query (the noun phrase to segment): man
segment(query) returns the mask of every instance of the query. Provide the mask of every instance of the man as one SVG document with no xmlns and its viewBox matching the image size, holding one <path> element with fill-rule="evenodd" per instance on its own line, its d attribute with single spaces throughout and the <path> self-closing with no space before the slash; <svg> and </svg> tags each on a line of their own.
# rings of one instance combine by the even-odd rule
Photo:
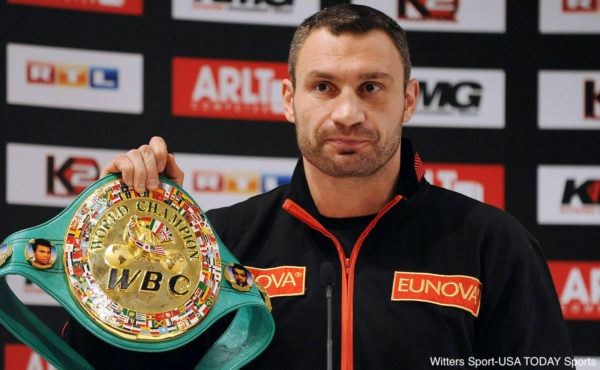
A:
<svg viewBox="0 0 600 370">
<path fill-rule="evenodd" d="M 52 255 L 51 245 L 48 241 L 41 239 L 36 239 L 32 246 L 33 254 L 31 258 L 31 263 L 43 266 L 49 265 Z"/>
<path fill-rule="evenodd" d="M 285 118 L 295 125 L 301 156 L 290 184 L 230 207 L 206 213 L 221 239 L 244 264 L 260 269 L 306 268 L 302 278 L 307 288 L 293 295 L 272 298 L 277 330 L 272 344 L 248 367 L 260 369 L 321 368 L 325 366 L 327 325 L 325 290 L 320 281 L 320 267 L 330 263 L 335 269 L 333 296 L 333 368 L 418 369 L 439 366 L 469 366 L 469 360 L 529 356 L 571 356 L 570 344 L 549 272 L 537 242 L 511 217 L 498 209 L 426 183 L 420 160 L 409 141 L 401 139 L 402 125 L 413 116 L 419 91 L 418 82 L 410 79 L 410 60 L 404 33 L 394 20 L 373 9 L 355 5 L 344 5 L 325 9 L 301 23 L 292 42 L 289 59 L 290 79 L 282 82 Z M 161 138 L 153 137 L 148 144 L 113 159 L 104 172 L 121 172 L 126 182 L 140 191 L 156 188 L 159 172 L 181 185 L 184 176 Z"/>
<path fill-rule="evenodd" d="M 246 270 L 243 266 L 238 264 L 234 264 L 232 267 L 233 276 L 235 280 L 235 281 L 239 287 L 246 287 L 248 284 L 248 278 Z"/>
</svg>

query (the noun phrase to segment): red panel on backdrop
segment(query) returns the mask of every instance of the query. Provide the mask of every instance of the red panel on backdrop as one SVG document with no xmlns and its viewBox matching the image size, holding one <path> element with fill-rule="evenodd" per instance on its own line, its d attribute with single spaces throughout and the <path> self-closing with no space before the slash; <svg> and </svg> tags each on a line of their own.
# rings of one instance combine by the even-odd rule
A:
<svg viewBox="0 0 600 370">
<path fill-rule="evenodd" d="M 424 165 L 426 178 L 433 184 L 442 187 L 458 192 L 499 208 L 504 210 L 505 202 L 505 191 L 504 166 L 500 165 L 468 164 L 434 163 L 429 163 L 425 162 Z"/>
<path fill-rule="evenodd" d="M 281 99 L 281 81 L 288 76 L 287 63 L 225 60 L 192 58 L 174 57 L 172 66 L 173 70 L 172 93 L 172 113 L 176 116 L 227 118 L 246 120 L 258 120 L 285 121 Z"/>
<path fill-rule="evenodd" d="M 590 261 L 586 262 L 574 261 L 549 261 L 549 266 L 558 294 L 563 313 L 564 318 L 568 320 L 600 320 L 600 261 Z"/>
<path fill-rule="evenodd" d="M 22 344 L 6 344 L 4 347 L 4 370 L 23 370 L 27 369 L 50 370 L 54 370 L 55 368 L 40 356 L 28 347 Z"/>
<path fill-rule="evenodd" d="M 143 0 L 99 0 L 95 1 L 79 0 L 8 0 L 8 3 L 49 7 L 101 12 L 117 13 L 133 15 L 142 15 L 143 11 Z"/>
</svg>

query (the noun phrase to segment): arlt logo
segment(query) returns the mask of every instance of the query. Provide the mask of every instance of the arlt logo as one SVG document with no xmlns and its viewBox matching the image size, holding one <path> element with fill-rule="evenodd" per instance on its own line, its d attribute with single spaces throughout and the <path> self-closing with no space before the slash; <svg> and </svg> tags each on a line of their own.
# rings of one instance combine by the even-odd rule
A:
<svg viewBox="0 0 600 370">
<path fill-rule="evenodd" d="M 500 165 L 453 164 L 443 163 L 425 163 L 425 176 L 428 181 L 433 184 L 462 194 L 502 209 L 504 208 L 504 167 Z"/>
<path fill-rule="evenodd" d="M 398 0 L 398 17 L 402 19 L 413 20 L 431 20 L 456 21 L 456 14 L 458 10 L 459 0 Z"/>
<path fill-rule="evenodd" d="M 457 110 L 462 113 L 476 113 L 479 108 L 482 96 L 482 86 L 479 82 L 473 81 L 465 81 L 454 83 L 446 81 L 437 81 L 434 85 L 430 84 L 426 81 L 420 81 L 419 86 L 422 93 L 419 96 L 417 109 L 426 112 L 434 111 L 437 113 L 451 113 Z"/>
<path fill-rule="evenodd" d="M 119 85 L 119 74 L 118 69 L 113 68 L 89 67 L 85 65 L 69 64 L 58 64 L 45 62 L 31 61 L 27 61 L 27 82 L 31 84 L 54 85 L 62 87 L 70 87 L 108 89 L 117 89 Z"/>
<path fill-rule="evenodd" d="M 306 267 L 292 266 L 283 266 L 271 268 L 256 268 L 246 266 L 253 276 L 255 281 L 261 284 L 267 291 L 270 297 L 304 295 L 305 291 Z"/>
<path fill-rule="evenodd" d="M 548 263 L 559 298 L 564 318 L 574 320 L 600 320 L 600 262 L 596 261 L 591 262 L 567 261 L 549 261 Z"/>
<path fill-rule="evenodd" d="M 287 63 L 279 63 L 183 58 L 177 57 L 173 59 L 173 96 L 172 105 L 173 115 L 180 116 L 186 116 L 262 120 L 284 120 L 281 93 L 282 79 L 287 78 Z"/>
<path fill-rule="evenodd" d="M 600 91 L 596 90 L 596 84 L 595 80 L 585 80 L 584 85 L 584 114 L 585 118 L 596 119 L 600 119 Z"/>
<path fill-rule="evenodd" d="M 563 12 L 568 13 L 591 13 L 600 11 L 600 6 L 598 0 L 562 0 L 562 6 Z"/>
<path fill-rule="evenodd" d="M 95 181 L 99 179 L 100 170 L 96 160 L 92 158 L 87 158 L 69 157 L 61 163 L 57 163 L 53 155 L 46 156 L 46 186 L 47 194 L 62 196 L 72 196 L 80 193 Z"/>
<path fill-rule="evenodd" d="M 574 179 L 568 179 L 566 182 L 561 203 L 563 206 L 576 205 L 574 204 L 586 206 L 587 205 L 592 206 L 600 204 L 600 180 L 594 179 L 588 180 L 578 184 Z"/>
</svg>

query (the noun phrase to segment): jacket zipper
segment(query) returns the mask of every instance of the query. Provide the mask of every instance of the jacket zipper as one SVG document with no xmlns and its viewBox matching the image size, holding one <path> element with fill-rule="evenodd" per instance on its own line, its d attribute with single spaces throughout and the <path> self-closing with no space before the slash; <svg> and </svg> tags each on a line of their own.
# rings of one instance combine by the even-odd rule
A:
<svg viewBox="0 0 600 370">
<path fill-rule="evenodd" d="M 353 370 L 353 313 L 354 271 L 358 254 L 361 247 L 370 232 L 382 216 L 402 199 L 402 195 L 397 195 L 380 211 L 361 234 L 355 244 L 350 258 L 346 257 L 342 247 L 337 238 L 321 225 L 316 219 L 297 204 L 288 198 L 284 203 L 282 208 L 292 215 L 312 228 L 320 232 L 327 237 L 332 240 L 337 250 L 341 265 L 343 269 L 341 290 L 342 294 L 342 303 L 341 312 L 342 316 L 341 327 L 341 364 L 340 369 L 345 370 Z"/>
</svg>

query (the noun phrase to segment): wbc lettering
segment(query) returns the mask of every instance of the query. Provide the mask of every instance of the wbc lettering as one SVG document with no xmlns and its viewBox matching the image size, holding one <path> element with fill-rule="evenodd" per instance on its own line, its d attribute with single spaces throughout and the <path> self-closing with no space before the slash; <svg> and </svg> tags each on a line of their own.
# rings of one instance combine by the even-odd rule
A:
<svg viewBox="0 0 600 370">
<path fill-rule="evenodd" d="M 141 292 L 157 292 L 162 288 L 163 278 L 164 277 L 162 273 L 155 271 L 148 271 L 136 270 L 132 277 L 130 279 L 131 270 L 127 269 L 118 270 L 120 269 L 111 268 L 107 285 L 107 290 L 115 290 L 128 291 L 131 287 L 138 279 L 143 271 L 143 277 L 138 290 Z M 177 296 L 182 296 L 189 293 L 190 280 L 185 275 L 174 275 L 168 279 L 166 286 L 169 292 Z M 185 290 L 181 289 L 185 286 Z"/>
</svg>

